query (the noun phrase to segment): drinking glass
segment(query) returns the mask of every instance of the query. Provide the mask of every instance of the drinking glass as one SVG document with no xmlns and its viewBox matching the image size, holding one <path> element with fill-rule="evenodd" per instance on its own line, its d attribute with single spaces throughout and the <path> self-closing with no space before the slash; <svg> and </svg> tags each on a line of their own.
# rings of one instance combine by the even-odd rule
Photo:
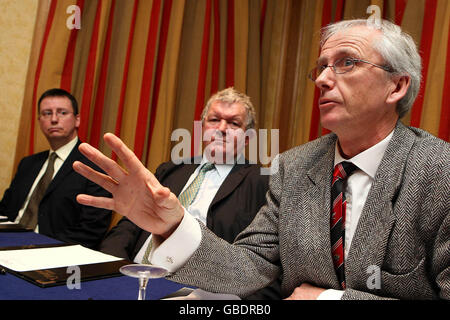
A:
<svg viewBox="0 0 450 320">
<path fill-rule="evenodd" d="M 157 266 L 148 264 L 131 264 L 123 266 L 119 269 L 121 273 L 127 276 L 138 278 L 139 282 L 138 300 L 145 300 L 146 290 L 147 284 L 149 279 L 160 278 L 165 276 L 168 274 L 168 270 L 162 267 Z"/>
</svg>

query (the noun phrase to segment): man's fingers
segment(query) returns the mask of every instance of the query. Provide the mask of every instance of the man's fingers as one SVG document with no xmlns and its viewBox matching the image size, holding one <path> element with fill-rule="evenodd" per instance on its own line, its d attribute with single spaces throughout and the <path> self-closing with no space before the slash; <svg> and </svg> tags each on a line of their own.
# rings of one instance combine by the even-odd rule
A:
<svg viewBox="0 0 450 320">
<path fill-rule="evenodd" d="M 133 151 L 129 149 L 121 139 L 111 133 L 106 133 L 104 136 L 104 140 L 111 148 L 121 160 L 130 173 L 136 173 L 144 169 L 148 171 L 138 158 L 136 156 Z M 159 186 L 159 182 L 157 180 L 153 175 L 154 174 L 149 174 L 148 177 L 150 181 L 153 186 Z"/>
<path fill-rule="evenodd" d="M 102 197 L 96 197 L 84 194 L 79 194 L 76 198 L 76 199 L 79 203 L 83 205 L 96 207 L 98 208 L 102 208 L 110 210 L 115 210 L 114 204 L 114 200 L 110 198 Z"/>
<path fill-rule="evenodd" d="M 119 166 L 116 162 L 107 157 L 98 150 L 86 143 L 82 143 L 79 147 L 80 152 L 106 172 L 109 175 L 118 181 L 125 175 L 127 174 L 123 168 Z"/>
<path fill-rule="evenodd" d="M 117 183 L 115 180 L 108 176 L 102 173 L 96 171 L 88 166 L 84 164 L 79 161 L 75 161 L 73 164 L 73 167 L 76 172 L 100 186 L 111 193 L 113 193 L 113 191 Z"/>
<path fill-rule="evenodd" d="M 170 200 L 170 193 L 171 193 L 169 189 L 163 186 L 155 187 L 148 185 L 149 190 L 151 194 L 151 198 L 152 198 L 154 203 L 159 207 L 163 207 L 167 208 L 167 204 Z"/>
<path fill-rule="evenodd" d="M 111 133 L 107 133 L 103 136 L 105 141 L 117 155 L 121 159 L 123 163 L 130 171 L 141 167 L 142 165 L 141 161 L 137 158 L 135 154 L 126 146 L 120 138 Z"/>
</svg>

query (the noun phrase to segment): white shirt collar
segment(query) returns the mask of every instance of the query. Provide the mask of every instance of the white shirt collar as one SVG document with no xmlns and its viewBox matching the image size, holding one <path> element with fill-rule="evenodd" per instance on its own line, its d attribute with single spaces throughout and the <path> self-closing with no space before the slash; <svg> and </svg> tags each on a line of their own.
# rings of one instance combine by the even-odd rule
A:
<svg viewBox="0 0 450 320">
<path fill-rule="evenodd" d="M 392 131 L 388 136 L 378 143 L 368 149 L 349 159 L 344 159 L 341 155 L 336 141 L 335 146 L 335 156 L 334 165 L 344 161 L 352 162 L 360 169 L 374 179 L 377 170 L 380 164 L 384 154 L 391 139 L 394 131 Z"/>
<path fill-rule="evenodd" d="M 50 150 L 50 151 L 49 155 L 51 152 L 55 152 L 59 158 L 63 161 L 65 161 L 77 143 L 78 141 L 78 137 L 76 137 L 68 143 L 56 150 Z"/>
<path fill-rule="evenodd" d="M 231 164 L 215 164 L 215 168 L 221 178 L 227 176 L 234 166 L 236 162 L 238 163 L 240 163 L 236 161 L 235 163 Z M 209 162 L 204 153 L 202 159 L 202 160 L 198 168 L 201 168 L 203 165 L 204 164 Z M 236 158 L 240 159 L 240 157 L 243 157 L 243 154 L 241 154 Z"/>
</svg>

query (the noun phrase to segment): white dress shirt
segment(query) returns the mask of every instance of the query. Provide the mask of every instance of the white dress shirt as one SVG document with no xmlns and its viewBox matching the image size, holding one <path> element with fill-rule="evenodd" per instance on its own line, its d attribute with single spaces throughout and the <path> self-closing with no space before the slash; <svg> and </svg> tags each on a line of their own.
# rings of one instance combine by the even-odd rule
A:
<svg viewBox="0 0 450 320">
<path fill-rule="evenodd" d="M 354 172 L 348 179 L 345 193 L 347 201 L 345 226 L 346 230 L 345 235 L 345 250 L 344 254 L 346 259 L 363 208 L 369 191 L 373 183 L 376 172 L 393 134 L 393 130 L 387 137 L 375 145 L 350 159 L 344 159 L 340 154 L 336 143 L 335 160 L 335 165 L 343 161 L 348 161 L 354 163 L 359 169 Z M 171 272 L 174 272 L 186 263 L 186 262 L 199 246 L 201 239 L 201 230 L 199 224 L 190 215 L 186 215 L 186 210 L 182 221 L 179 226 L 172 235 L 163 242 L 158 245 L 156 242 L 150 255 L 150 261 L 154 264 L 164 267 Z M 328 289 L 321 294 L 318 299 L 340 299 L 345 291 Z"/>
<path fill-rule="evenodd" d="M 214 169 L 207 171 L 196 197 L 190 205 L 185 210 L 194 218 L 206 225 L 206 221 L 208 209 L 221 185 L 232 169 L 235 164 L 216 164 Z M 202 166 L 208 162 L 204 155 L 201 163 L 190 177 L 182 190 L 180 194 L 189 186 L 197 176 Z M 134 262 L 141 263 L 147 248 L 151 240 L 151 235 L 150 235 L 134 259 Z M 181 245 L 177 250 L 183 249 Z"/>
<path fill-rule="evenodd" d="M 77 143 L 78 141 L 78 137 L 76 137 L 65 145 L 61 147 L 57 150 L 50 149 L 49 155 L 54 152 L 55 152 L 57 156 L 55 160 L 54 166 L 54 170 L 52 178 L 53 179 Z M 15 220 L 14 223 L 19 223 L 22 216 L 27 206 L 31 196 L 36 186 L 41 178 L 44 174 L 47 168 L 48 164 L 48 157 L 42 166 L 26 198 L 26 199 Z M 37 232 L 39 231 L 39 226 L 37 225 L 34 231 Z"/>
</svg>

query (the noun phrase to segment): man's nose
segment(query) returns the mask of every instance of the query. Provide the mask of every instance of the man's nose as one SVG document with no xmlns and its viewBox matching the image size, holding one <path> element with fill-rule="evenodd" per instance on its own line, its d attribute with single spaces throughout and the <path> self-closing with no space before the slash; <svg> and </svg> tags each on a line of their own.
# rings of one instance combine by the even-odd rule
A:
<svg viewBox="0 0 450 320">
<path fill-rule="evenodd" d="M 51 119 L 50 119 L 52 123 L 58 123 L 59 119 L 59 118 L 56 112 L 53 112 L 51 115 Z"/>
<path fill-rule="evenodd" d="M 216 128 L 223 133 L 225 133 L 228 127 L 228 124 L 226 120 L 222 119 L 219 123 L 218 127 Z"/>
<path fill-rule="evenodd" d="M 321 90 L 326 89 L 331 89 L 334 85 L 336 79 L 335 78 L 336 75 L 331 66 L 329 66 L 324 69 L 316 79 L 315 81 L 315 85 Z"/>
</svg>

